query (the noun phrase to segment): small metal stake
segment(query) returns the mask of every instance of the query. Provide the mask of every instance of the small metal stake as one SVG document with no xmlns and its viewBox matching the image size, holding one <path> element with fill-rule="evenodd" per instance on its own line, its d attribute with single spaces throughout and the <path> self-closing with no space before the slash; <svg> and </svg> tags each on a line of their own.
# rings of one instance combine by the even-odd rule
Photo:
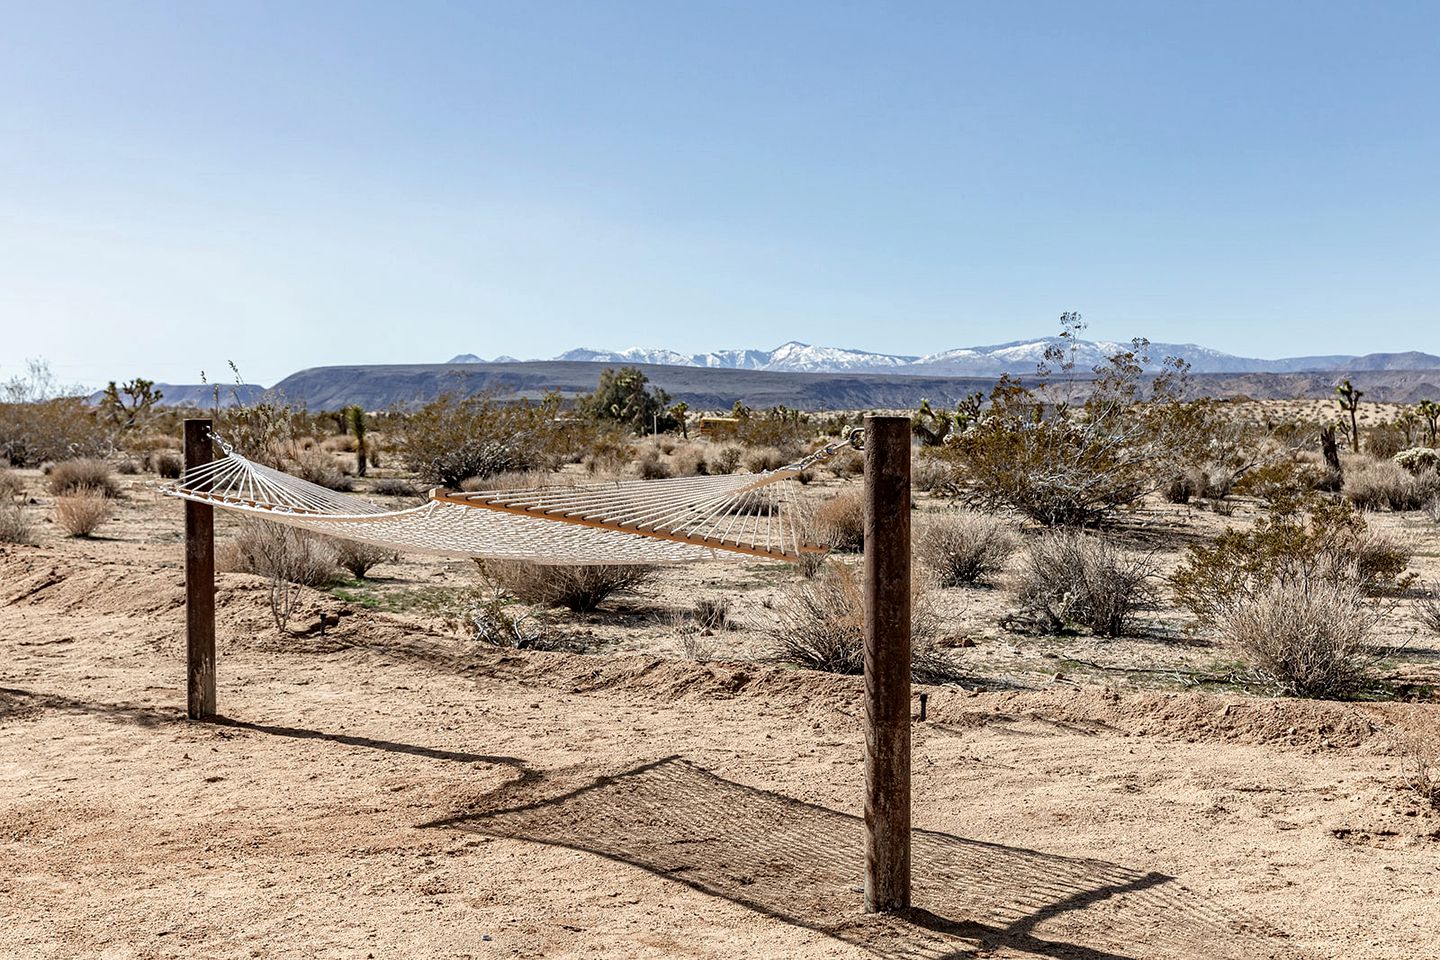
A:
<svg viewBox="0 0 1440 960">
<path fill-rule="evenodd" d="M 923 722 L 927 719 L 927 711 L 928 693 L 922 692 L 918 694 L 920 707 L 919 720 Z"/>
</svg>

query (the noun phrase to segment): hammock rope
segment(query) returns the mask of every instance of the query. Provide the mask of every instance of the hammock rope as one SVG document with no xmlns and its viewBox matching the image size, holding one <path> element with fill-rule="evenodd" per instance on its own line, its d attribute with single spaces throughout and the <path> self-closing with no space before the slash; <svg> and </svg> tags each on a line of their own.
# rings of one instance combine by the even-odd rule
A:
<svg viewBox="0 0 1440 960">
<path fill-rule="evenodd" d="M 317 532 L 400 550 L 446 556 L 522 560 L 552 564 L 688 563 L 732 553 L 790 562 L 828 550 L 810 537 L 809 506 L 799 492 L 801 473 L 862 440 L 858 430 L 786 466 L 758 473 L 550 486 L 479 492 L 432 490 L 427 504 L 393 511 L 360 497 L 334 491 L 243 457 L 213 433 L 225 456 L 189 470 L 164 492 L 168 495 Z"/>
</svg>

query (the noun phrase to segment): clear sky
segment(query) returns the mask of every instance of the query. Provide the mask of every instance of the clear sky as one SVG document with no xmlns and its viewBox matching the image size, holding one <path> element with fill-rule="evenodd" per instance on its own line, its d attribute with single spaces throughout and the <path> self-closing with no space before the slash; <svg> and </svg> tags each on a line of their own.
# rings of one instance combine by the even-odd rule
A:
<svg viewBox="0 0 1440 960">
<path fill-rule="evenodd" d="M 26 357 L 47 357 L 63 379 L 91 384 L 138 374 L 174 383 L 219 376 L 232 358 L 252 383 L 323 363 L 441 361 L 459 352 L 544 358 L 571 347 L 769 348 L 789 339 L 903 354 L 1050 334 L 1062 309 L 1083 311 L 1096 337 L 1188 341 L 1253 356 L 1440 348 L 1440 3 L 1300 2 L 707 2 L 79 3 L 0 0 L 0 377 L 14 373 Z"/>
</svg>

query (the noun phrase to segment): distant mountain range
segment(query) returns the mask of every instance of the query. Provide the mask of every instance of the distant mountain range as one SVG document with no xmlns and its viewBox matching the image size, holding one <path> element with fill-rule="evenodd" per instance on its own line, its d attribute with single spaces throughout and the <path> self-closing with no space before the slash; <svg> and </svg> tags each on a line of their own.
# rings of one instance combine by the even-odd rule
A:
<svg viewBox="0 0 1440 960">
<path fill-rule="evenodd" d="M 666 349 L 631 348 L 619 351 L 578 348 L 558 355 L 553 361 L 616 364 L 636 364 L 796 373 L 884 373 L 933 377 L 977 377 L 1033 373 L 1048 349 L 1072 347 L 1059 337 L 1047 337 L 985 346 L 965 347 L 923 356 L 884 354 L 791 341 L 772 350 L 740 349 L 689 355 Z M 1416 370 L 1440 368 L 1440 356 L 1419 352 L 1305 356 L 1270 360 L 1233 355 L 1194 344 L 1152 343 L 1149 348 L 1152 369 L 1170 355 L 1189 361 L 1193 373 L 1280 373 Z M 1130 344 L 1106 341 L 1079 340 L 1073 344 L 1077 368 L 1085 373 L 1119 351 L 1130 349 Z M 507 363 L 521 362 L 507 356 L 487 361 L 473 354 L 461 354 L 448 361 L 452 364 Z"/>
</svg>

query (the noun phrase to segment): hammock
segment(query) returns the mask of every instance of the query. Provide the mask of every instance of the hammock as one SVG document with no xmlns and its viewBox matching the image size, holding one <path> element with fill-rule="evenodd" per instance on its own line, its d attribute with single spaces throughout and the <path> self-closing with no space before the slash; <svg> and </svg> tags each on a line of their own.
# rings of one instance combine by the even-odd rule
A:
<svg viewBox="0 0 1440 960">
<path fill-rule="evenodd" d="M 674 564 L 716 558 L 716 551 L 790 562 L 827 549 L 808 538 L 807 507 L 798 492 L 800 472 L 858 441 L 858 431 L 789 465 L 762 473 L 611 482 L 472 493 L 435 490 L 423 506 L 391 511 L 360 497 L 340 493 L 244 458 L 216 436 L 226 456 L 188 470 L 166 494 L 325 534 L 405 551 L 457 557 L 529 561 L 550 564 Z"/>
</svg>

